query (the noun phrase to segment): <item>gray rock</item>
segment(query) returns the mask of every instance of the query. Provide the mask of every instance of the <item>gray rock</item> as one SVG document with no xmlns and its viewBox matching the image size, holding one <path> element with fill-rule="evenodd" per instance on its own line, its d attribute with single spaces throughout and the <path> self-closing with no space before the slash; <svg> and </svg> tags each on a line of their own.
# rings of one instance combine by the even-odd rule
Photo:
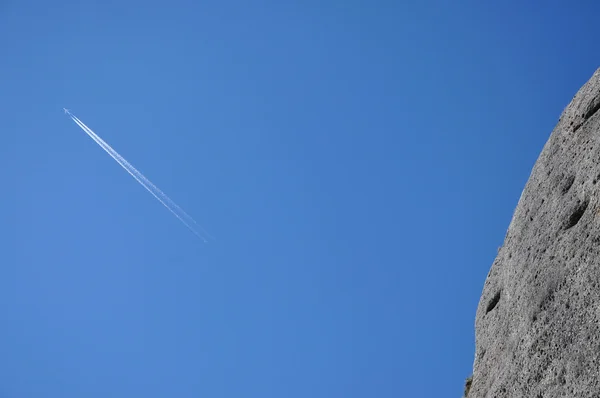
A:
<svg viewBox="0 0 600 398">
<path fill-rule="evenodd" d="M 579 91 L 564 111 L 534 166 L 511 221 L 504 242 L 487 276 L 476 315 L 476 350 L 469 398 L 529 397 L 533 398 L 566 397 L 600 397 L 600 111 L 600 68 Z"/>
</svg>

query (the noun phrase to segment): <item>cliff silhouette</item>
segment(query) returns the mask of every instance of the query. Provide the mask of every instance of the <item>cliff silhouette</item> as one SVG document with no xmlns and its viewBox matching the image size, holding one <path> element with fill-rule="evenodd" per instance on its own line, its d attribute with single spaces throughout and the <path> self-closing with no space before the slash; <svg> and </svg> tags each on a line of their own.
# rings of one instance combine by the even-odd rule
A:
<svg viewBox="0 0 600 398">
<path fill-rule="evenodd" d="M 471 398 L 529 397 L 534 398 L 565 397 L 600 397 L 600 111 L 600 68 L 565 108 L 534 166 L 520 198 L 502 245 L 486 278 L 476 314 L 476 344 L 472 378 L 466 387 L 465 395 Z"/>
</svg>

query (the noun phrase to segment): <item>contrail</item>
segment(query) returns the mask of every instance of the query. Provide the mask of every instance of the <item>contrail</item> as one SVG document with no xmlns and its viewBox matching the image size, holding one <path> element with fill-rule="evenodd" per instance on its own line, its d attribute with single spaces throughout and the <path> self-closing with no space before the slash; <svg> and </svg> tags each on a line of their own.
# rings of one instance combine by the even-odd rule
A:
<svg viewBox="0 0 600 398">
<path fill-rule="evenodd" d="M 174 202 L 161 190 L 157 187 L 107 143 L 75 116 L 65 109 L 65 111 L 78 126 L 103 149 L 122 167 L 172 213 L 197 236 L 206 243 L 207 239 L 193 227 L 195 226 L 201 230 L 206 236 L 211 237 L 208 233 L 199 226 L 191 216 L 190 216 Z"/>
<path fill-rule="evenodd" d="M 120 164 L 129 172 L 135 174 L 136 177 L 142 180 L 141 184 L 150 187 L 155 195 L 156 193 L 163 201 L 167 203 L 169 207 L 176 210 L 190 225 L 194 225 L 199 229 L 200 229 L 205 236 L 212 238 L 210 234 L 197 224 L 195 220 L 190 216 L 174 202 L 161 190 L 149 180 L 139 171 L 118 153 L 109 145 L 78 118 L 69 112 L 69 114 L 74 121 L 104 149 L 115 159 Z"/>
<path fill-rule="evenodd" d="M 210 235 L 205 231 L 184 211 L 165 194 L 133 166 L 104 141 L 88 127 L 76 117 L 70 113 L 67 114 L 103 149 L 120 165 L 158 200 L 195 234 L 205 242 L 208 240 L 198 232 L 193 226 L 194 225 L 201 229 L 204 234 L 210 237 Z"/>
</svg>

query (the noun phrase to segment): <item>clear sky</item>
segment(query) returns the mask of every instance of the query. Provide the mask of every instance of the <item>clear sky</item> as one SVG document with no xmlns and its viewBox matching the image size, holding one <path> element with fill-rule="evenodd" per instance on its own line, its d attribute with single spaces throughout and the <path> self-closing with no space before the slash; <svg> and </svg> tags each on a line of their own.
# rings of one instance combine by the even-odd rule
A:
<svg viewBox="0 0 600 398">
<path fill-rule="evenodd" d="M 5 1 L 0 2 L 0 118 L 1 149 L 0 244 L 0 396 L 12 398 L 198 397 L 233 398 L 459 397 L 473 363 L 475 311 L 486 276 L 536 158 L 567 103 L 600 64 L 596 47 L 598 4 L 549 1 L 538 7 L 521 1 L 232 1 Z M 202 243 L 62 113 L 63 106 L 71 110 L 217 238 L 208 244 Z"/>
</svg>

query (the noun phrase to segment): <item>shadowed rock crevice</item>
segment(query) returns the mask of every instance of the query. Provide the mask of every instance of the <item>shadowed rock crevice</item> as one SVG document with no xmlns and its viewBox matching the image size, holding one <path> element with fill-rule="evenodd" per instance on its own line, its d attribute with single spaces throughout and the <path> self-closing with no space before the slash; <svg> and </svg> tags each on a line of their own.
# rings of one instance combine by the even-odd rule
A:
<svg viewBox="0 0 600 398">
<path fill-rule="evenodd" d="M 574 175 L 570 175 L 572 176 L 567 177 L 564 181 L 561 188 L 561 192 L 563 195 L 567 193 L 571 188 L 575 180 L 575 176 Z"/>
<path fill-rule="evenodd" d="M 576 131 L 589 119 L 600 109 L 600 101 L 596 102 L 598 103 L 592 103 L 590 107 L 582 116 L 583 120 L 575 127 L 574 131 Z"/>
<path fill-rule="evenodd" d="M 600 101 L 597 103 L 593 104 L 593 106 L 588 110 L 584 116 L 584 120 L 586 120 L 592 117 L 600 108 Z"/>
<path fill-rule="evenodd" d="M 564 229 L 567 230 L 577 225 L 580 220 L 583 216 L 589 204 L 589 200 L 587 200 L 577 204 L 572 211 L 564 225 Z"/>
<path fill-rule="evenodd" d="M 496 307 L 500 300 L 501 294 L 501 290 L 495 294 L 488 304 L 486 312 L 486 314 L 493 310 Z"/>
</svg>

